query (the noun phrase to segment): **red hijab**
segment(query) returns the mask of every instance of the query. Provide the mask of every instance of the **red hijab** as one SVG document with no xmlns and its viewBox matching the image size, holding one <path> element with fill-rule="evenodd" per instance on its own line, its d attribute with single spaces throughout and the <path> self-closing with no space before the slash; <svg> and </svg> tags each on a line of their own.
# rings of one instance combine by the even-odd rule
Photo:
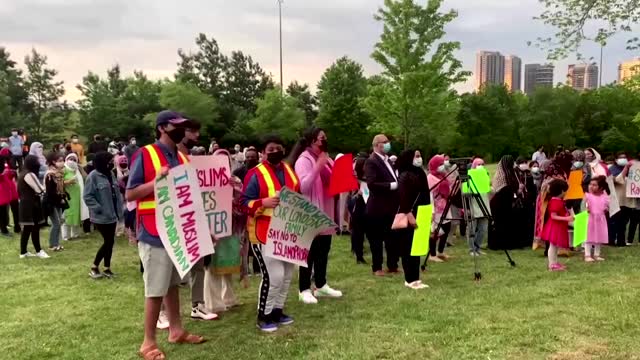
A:
<svg viewBox="0 0 640 360">
<path fill-rule="evenodd" d="M 446 177 L 446 173 L 442 173 L 438 171 L 438 168 L 445 163 L 445 158 L 441 155 L 437 155 L 432 157 L 428 165 L 430 175 L 434 176 L 441 181 L 438 186 L 437 191 L 438 194 L 445 198 L 449 196 L 450 186 L 449 182 Z"/>
</svg>

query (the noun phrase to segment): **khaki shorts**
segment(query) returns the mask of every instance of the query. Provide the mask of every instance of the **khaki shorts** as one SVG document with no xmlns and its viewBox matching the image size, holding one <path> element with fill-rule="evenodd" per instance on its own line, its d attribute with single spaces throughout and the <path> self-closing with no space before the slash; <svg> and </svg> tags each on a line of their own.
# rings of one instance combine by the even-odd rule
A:
<svg viewBox="0 0 640 360">
<path fill-rule="evenodd" d="M 167 293 L 169 288 L 180 284 L 181 279 L 177 271 L 168 254 L 164 248 L 155 247 L 143 242 L 138 243 L 139 256 L 142 262 L 144 269 L 143 277 L 145 286 L 145 298 L 160 297 L 164 297 Z"/>
</svg>

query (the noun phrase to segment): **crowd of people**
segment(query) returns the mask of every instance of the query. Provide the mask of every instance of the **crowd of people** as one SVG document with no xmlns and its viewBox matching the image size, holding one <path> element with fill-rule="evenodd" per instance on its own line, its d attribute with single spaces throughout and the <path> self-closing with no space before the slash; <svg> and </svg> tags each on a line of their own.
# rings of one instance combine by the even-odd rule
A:
<svg viewBox="0 0 640 360">
<path fill-rule="evenodd" d="M 193 319 L 216 320 L 219 314 L 238 305 L 231 276 L 239 274 L 244 287 L 251 272 L 262 276 L 258 291 L 257 328 L 270 333 L 295 321 L 284 311 L 295 265 L 262 255 L 273 210 L 279 203 L 279 190 L 285 186 L 301 194 L 339 224 L 338 229 L 321 233 L 313 240 L 308 257 L 308 267 L 298 268 L 299 302 L 316 305 L 323 297 L 340 298 L 343 292 L 329 286 L 327 271 L 332 238 L 337 233 L 351 234 L 351 249 L 357 264 L 365 264 L 364 243 L 368 239 L 371 255 L 371 271 L 374 276 L 403 273 L 405 287 L 417 290 L 429 287 L 420 278 L 420 257 L 411 255 L 419 207 L 434 205 L 428 257 L 430 264 L 452 260 L 445 252 L 455 231 L 466 237 L 470 256 L 482 256 L 485 248 L 493 250 L 544 248 L 550 272 L 566 270 L 557 257 L 582 250 L 586 262 L 604 261 L 601 245 L 621 246 L 631 244 L 640 223 L 640 202 L 626 196 L 625 186 L 631 162 L 623 152 L 607 164 L 593 148 L 570 152 L 560 148 L 548 158 L 542 146 L 529 158 L 503 156 L 493 176 L 490 193 L 465 194 L 456 186 L 460 168 L 446 155 L 435 155 L 425 162 L 419 149 L 409 149 L 393 156 L 390 140 L 382 134 L 373 137 L 371 153 L 356 154 L 352 167 L 360 188 L 338 196 L 328 193 L 335 160 L 328 155 L 329 134 L 317 127 L 307 130 L 289 155 L 280 137 L 268 135 L 260 145 L 223 150 L 214 139 L 208 149 L 199 145 L 200 123 L 170 110 L 157 115 L 155 143 L 140 147 L 132 135 L 126 144 L 95 136 L 86 151 L 77 134 L 45 154 L 43 145 L 35 141 L 27 146 L 21 131 L 13 130 L 9 142 L 0 143 L 0 232 L 8 238 L 11 212 L 14 233 L 20 233 L 20 258 L 50 258 L 40 244 L 41 227 L 49 225 L 49 253 L 64 251 L 64 243 L 96 230 L 104 239 L 88 269 L 92 279 L 113 278 L 112 259 L 116 236 L 125 235 L 138 250 L 145 291 L 145 337 L 139 353 L 145 359 L 164 359 L 156 340 L 156 329 L 169 329 L 169 342 L 195 344 L 204 342 L 205 338 L 188 333 L 181 323 L 178 288 L 186 279 L 181 279 L 163 246 L 155 221 L 154 183 L 157 176 L 167 174 L 170 168 L 190 162 L 190 157 L 210 154 L 228 156 L 234 191 L 232 236 L 213 240 L 217 252 L 198 261 L 189 274 Z M 576 214 L 589 211 L 588 237 L 583 249 L 572 248 L 572 225 Z M 471 158 L 469 168 L 487 171 L 482 157 Z M 36 253 L 27 251 L 30 238 Z"/>
</svg>

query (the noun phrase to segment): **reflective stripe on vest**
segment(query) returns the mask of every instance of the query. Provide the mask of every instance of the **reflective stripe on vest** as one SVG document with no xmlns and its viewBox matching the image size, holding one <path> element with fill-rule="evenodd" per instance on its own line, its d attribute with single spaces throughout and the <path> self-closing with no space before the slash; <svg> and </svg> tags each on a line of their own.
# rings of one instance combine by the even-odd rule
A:
<svg viewBox="0 0 640 360">
<path fill-rule="evenodd" d="M 160 159 L 160 155 L 156 149 L 156 147 L 152 145 L 148 145 L 144 147 L 148 153 L 152 163 L 155 170 L 156 176 L 161 172 L 162 167 L 162 163 Z M 141 201 L 138 204 L 138 209 L 143 210 L 150 210 L 156 208 L 156 203 L 155 198 L 153 200 Z M 190 162 L 185 155 L 178 151 L 178 155 L 181 160 L 182 164 Z M 144 159 L 141 160 L 144 161 Z"/>
</svg>

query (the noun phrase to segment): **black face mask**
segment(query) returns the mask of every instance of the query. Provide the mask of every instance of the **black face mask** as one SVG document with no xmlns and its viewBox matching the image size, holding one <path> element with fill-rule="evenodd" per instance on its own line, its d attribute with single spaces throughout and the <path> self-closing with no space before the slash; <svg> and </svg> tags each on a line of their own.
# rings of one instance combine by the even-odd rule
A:
<svg viewBox="0 0 640 360">
<path fill-rule="evenodd" d="M 267 161 L 273 165 L 277 165 L 278 164 L 283 160 L 284 156 L 284 151 L 279 151 L 275 152 L 267 154 Z"/>
<path fill-rule="evenodd" d="M 320 140 L 321 144 L 320 145 L 320 150 L 324 152 L 327 152 L 328 150 L 328 143 L 326 139 Z"/>
<path fill-rule="evenodd" d="M 184 139 L 185 135 L 185 129 L 183 128 L 175 128 L 169 131 L 166 131 L 166 133 L 169 137 L 175 144 L 179 144 Z"/>
<path fill-rule="evenodd" d="M 246 159 L 245 164 L 247 168 L 247 169 L 251 169 L 257 166 L 258 165 L 258 161 L 256 160 L 247 160 Z"/>
</svg>

